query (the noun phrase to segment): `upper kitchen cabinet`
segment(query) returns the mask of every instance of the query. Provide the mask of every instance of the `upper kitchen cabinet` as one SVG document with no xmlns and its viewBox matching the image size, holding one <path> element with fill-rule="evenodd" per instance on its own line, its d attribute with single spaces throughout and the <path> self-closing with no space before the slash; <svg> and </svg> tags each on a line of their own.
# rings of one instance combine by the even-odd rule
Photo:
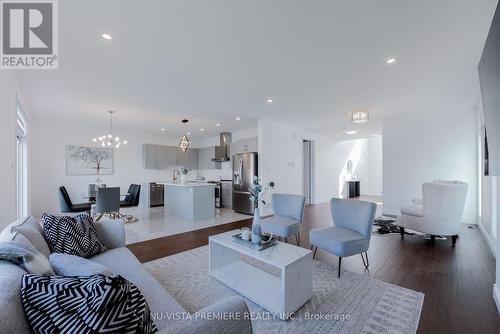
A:
<svg viewBox="0 0 500 334">
<path fill-rule="evenodd" d="M 239 154 L 242 153 L 257 152 L 258 150 L 258 139 L 257 137 L 253 137 L 251 138 L 241 139 L 231 144 L 231 155 Z"/>
<path fill-rule="evenodd" d="M 199 149 L 189 149 L 187 150 L 188 156 L 188 164 L 187 168 L 189 169 L 198 170 L 199 168 Z"/>
<path fill-rule="evenodd" d="M 189 149 L 185 152 L 182 152 L 178 147 L 172 146 L 148 144 L 143 144 L 143 165 L 145 169 L 165 169 L 171 166 L 181 166 L 190 169 L 198 169 L 198 149 Z"/>
<path fill-rule="evenodd" d="M 157 156 L 156 145 L 148 144 L 143 144 L 143 167 L 146 169 L 157 169 Z"/>
<path fill-rule="evenodd" d="M 221 163 L 212 161 L 212 159 L 214 159 L 216 155 L 216 148 L 217 147 L 213 146 L 212 147 L 202 148 L 198 150 L 198 165 L 200 170 L 217 169 L 221 169 Z"/>
</svg>

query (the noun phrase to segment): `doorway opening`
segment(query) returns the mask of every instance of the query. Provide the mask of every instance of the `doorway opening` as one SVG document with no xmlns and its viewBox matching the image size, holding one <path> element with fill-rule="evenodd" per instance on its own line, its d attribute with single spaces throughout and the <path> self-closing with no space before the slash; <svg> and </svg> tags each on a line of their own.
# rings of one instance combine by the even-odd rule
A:
<svg viewBox="0 0 500 334">
<path fill-rule="evenodd" d="M 313 141 L 307 140 L 303 140 L 303 164 L 302 168 L 303 172 L 303 194 L 305 197 L 305 205 L 309 205 L 314 203 L 313 194 L 313 156 L 314 152 L 313 148 L 314 148 Z"/>
</svg>

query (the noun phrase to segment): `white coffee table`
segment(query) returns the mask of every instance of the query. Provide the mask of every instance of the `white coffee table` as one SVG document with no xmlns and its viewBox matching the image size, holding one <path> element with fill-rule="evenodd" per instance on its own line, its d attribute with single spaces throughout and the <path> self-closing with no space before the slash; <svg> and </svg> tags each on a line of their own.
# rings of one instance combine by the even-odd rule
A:
<svg viewBox="0 0 500 334">
<path fill-rule="evenodd" d="M 288 319 L 292 313 L 296 311 L 311 298 L 313 289 L 312 280 L 313 265 L 312 254 L 310 250 L 281 242 L 274 246 L 261 251 L 253 250 L 232 241 L 232 236 L 238 234 L 241 230 L 236 230 L 209 237 L 209 274 L 277 316 L 284 320 Z M 280 278 L 240 260 L 243 255 L 276 268 L 280 270 Z"/>
</svg>

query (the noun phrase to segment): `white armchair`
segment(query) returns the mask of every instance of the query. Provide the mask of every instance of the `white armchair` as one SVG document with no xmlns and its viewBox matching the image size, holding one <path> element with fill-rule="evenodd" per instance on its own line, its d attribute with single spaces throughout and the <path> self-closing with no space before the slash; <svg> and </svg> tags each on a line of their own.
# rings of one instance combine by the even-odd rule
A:
<svg viewBox="0 0 500 334">
<path fill-rule="evenodd" d="M 455 245 L 461 226 L 465 201 L 467 194 L 468 184 L 458 181 L 450 181 L 436 180 L 432 183 L 423 183 L 422 188 L 423 200 L 414 199 L 413 204 L 405 206 L 401 208 L 401 214 L 398 218 L 398 224 L 400 228 L 401 236 L 404 240 L 404 230 L 405 228 L 426 233 L 431 235 L 431 243 L 434 243 L 436 235 L 451 236 L 453 245 Z"/>
</svg>

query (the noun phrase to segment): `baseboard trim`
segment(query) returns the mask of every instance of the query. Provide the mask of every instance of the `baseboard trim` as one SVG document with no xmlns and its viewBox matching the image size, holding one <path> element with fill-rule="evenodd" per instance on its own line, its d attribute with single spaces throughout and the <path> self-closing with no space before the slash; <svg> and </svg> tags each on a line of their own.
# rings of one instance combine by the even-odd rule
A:
<svg viewBox="0 0 500 334">
<path fill-rule="evenodd" d="M 495 244 L 488 233 L 486 231 L 481 223 L 477 224 L 477 225 L 483 236 L 486 240 L 491 252 L 492 252 L 493 256 L 496 257 L 496 246 Z"/>
<path fill-rule="evenodd" d="M 494 284 L 493 287 L 493 296 L 497 309 L 497 310 L 499 313 L 500 316 L 500 290 L 497 284 Z"/>
</svg>

